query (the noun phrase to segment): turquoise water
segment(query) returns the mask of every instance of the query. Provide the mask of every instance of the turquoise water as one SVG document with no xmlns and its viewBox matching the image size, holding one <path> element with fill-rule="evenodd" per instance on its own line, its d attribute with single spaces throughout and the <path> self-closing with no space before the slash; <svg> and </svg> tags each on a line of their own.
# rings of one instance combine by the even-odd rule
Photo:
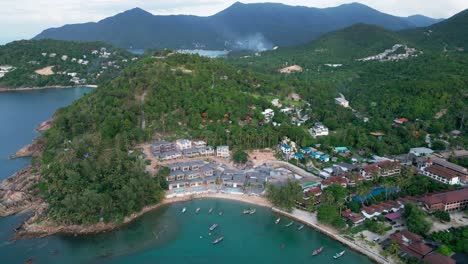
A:
<svg viewBox="0 0 468 264">
<path fill-rule="evenodd" d="M 80 237 L 57 235 L 39 239 L 27 239 L 14 242 L 9 241 L 14 234 L 13 230 L 28 215 L 17 215 L 0 219 L 0 263 L 23 263 L 30 258 L 35 263 L 188 263 L 308 263 L 371 263 L 366 257 L 347 249 L 345 255 L 338 260 L 331 259 L 334 254 L 344 249 L 344 246 L 309 228 L 297 231 L 298 222 L 290 227 L 284 227 L 290 220 L 284 219 L 276 226 L 273 221 L 277 218 L 268 208 L 256 207 L 257 213 L 253 215 L 242 216 L 242 210 L 250 206 L 237 202 L 221 200 L 199 200 L 191 202 L 174 204 L 162 207 L 147 214 L 130 224 L 115 231 L 97 235 Z M 38 134 L 33 130 L 37 125 L 51 116 L 57 108 L 67 105 L 90 90 L 89 88 L 75 88 L 77 89 L 48 90 L 6 93 L 0 93 L 0 177 L 4 178 L 29 164 L 29 159 L 9 160 L 6 158 L 22 146 L 31 142 Z M 325 247 L 323 254 L 313 257 L 309 254 L 321 245 Z M 210 243 L 219 235 L 224 235 L 225 239 L 218 246 Z M 208 236 L 208 228 L 214 223 L 220 224 L 212 236 Z M 196 207 L 202 207 L 201 211 L 197 216 L 195 212 Z M 183 207 L 188 207 L 185 214 L 180 213 Z M 210 207 L 215 209 L 212 214 L 207 214 Z M 217 214 L 221 209 L 225 213 L 221 216 Z"/>
</svg>

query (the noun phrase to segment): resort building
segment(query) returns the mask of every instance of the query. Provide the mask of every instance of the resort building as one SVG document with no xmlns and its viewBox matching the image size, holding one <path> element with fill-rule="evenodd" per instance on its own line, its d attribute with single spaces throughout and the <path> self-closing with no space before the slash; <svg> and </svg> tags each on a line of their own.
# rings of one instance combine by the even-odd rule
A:
<svg viewBox="0 0 468 264">
<path fill-rule="evenodd" d="M 386 201 L 388 202 L 383 202 L 369 206 L 365 206 L 361 208 L 361 212 L 363 216 L 367 219 L 371 219 L 384 213 L 389 213 L 396 212 L 405 207 L 404 206 L 404 205 L 396 201 Z"/>
<path fill-rule="evenodd" d="M 291 146 L 290 146 L 286 144 L 281 144 L 280 148 L 283 153 L 287 155 L 291 154 Z"/>
<path fill-rule="evenodd" d="M 192 141 L 187 139 L 179 139 L 175 141 L 177 148 L 180 150 L 186 150 L 192 148 Z"/>
<path fill-rule="evenodd" d="M 200 140 L 195 140 L 197 141 L 192 141 L 192 147 L 197 148 L 206 147 L 207 145 L 208 144 L 204 141 Z"/>
<path fill-rule="evenodd" d="M 355 225 L 358 225 L 362 223 L 367 219 L 365 218 L 360 214 L 352 212 L 350 209 L 345 209 L 347 210 L 342 211 L 341 215 L 347 220 L 351 222 Z"/>
<path fill-rule="evenodd" d="M 439 193 L 425 196 L 420 199 L 421 202 L 426 209 L 431 212 L 436 211 L 440 211 L 451 212 L 463 210 L 468 207 L 468 189 L 461 189 L 447 192 Z"/>
<path fill-rule="evenodd" d="M 446 184 L 453 185 L 460 184 L 461 180 L 463 180 L 468 177 L 468 173 L 467 169 L 461 166 L 454 164 L 443 159 L 438 158 L 434 157 L 430 157 L 420 168 L 419 171 L 421 174 L 443 183 Z"/>
<path fill-rule="evenodd" d="M 181 157 L 182 157 L 182 152 L 177 150 L 172 150 L 170 151 L 164 152 L 155 154 L 155 156 L 159 158 L 159 160 L 164 161 L 170 160 L 177 159 Z"/>
<path fill-rule="evenodd" d="M 360 172 L 363 177 L 367 180 L 372 180 L 379 177 L 386 177 L 398 175 L 401 173 L 401 167 L 399 163 L 395 161 L 387 160 L 383 161 L 361 167 L 361 171 Z"/>
<path fill-rule="evenodd" d="M 230 157 L 229 146 L 218 146 L 216 149 L 216 156 L 219 157 L 228 158 Z"/>
<path fill-rule="evenodd" d="M 326 126 L 319 122 L 316 122 L 313 127 L 309 129 L 309 133 L 314 137 L 322 136 L 326 136 L 329 135 L 329 130 Z"/>
<path fill-rule="evenodd" d="M 415 148 L 411 148 L 409 152 L 409 154 L 411 154 L 417 157 L 428 156 L 432 154 L 433 154 L 434 151 L 432 149 L 424 147 L 419 147 Z"/>
<path fill-rule="evenodd" d="M 399 255 L 403 257 L 412 257 L 416 258 L 420 261 L 425 263 L 434 264 L 455 264 L 454 260 L 446 256 L 442 255 L 438 253 L 430 246 L 426 245 L 422 237 L 407 230 L 403 230 L 395 233 L 390 236 L 387 240 L 382 243 L 384 250 L 394 241 L 399 245 L 400 249 Z"/>
<path fill-rule="evenodd" d="M 157 141 L 153 143 L 151 147 L 151 150 L 156 157 L 158 155 L 155 155 L 161 153 L 165 152 L 174 151 L 176 150 L 176 147 L 174 143 L 165 141 Z"/>
<path fill-rule="evenodd" d="M 276 107 L 281 107 L 282 105 L 279 100 L 280 99 L 274 98 L 276 99 L 272 99 L 271 104 Z"/>
</svg>

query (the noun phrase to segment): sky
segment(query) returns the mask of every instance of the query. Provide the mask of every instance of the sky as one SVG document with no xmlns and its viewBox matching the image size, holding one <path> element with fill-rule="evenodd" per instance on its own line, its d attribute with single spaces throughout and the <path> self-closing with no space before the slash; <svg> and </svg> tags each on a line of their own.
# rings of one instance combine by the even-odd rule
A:
<svg viewBox="0 0 468 264">
<path fill-rule="evenodd" d="M 66 24 L 89 22 L 96 22 L 102 19 L 135 7 L 139 7 L 156 15 L 179 14 L 189 14 L 201 16 L 208 16 L 216 13 L 226 8 L 236 1 L 229 0 L 111 0 L 0 0 L 0 45 L 14 40 L 25 39 L 30 39 L 44 30 L 51 27 L 59 27 Z M 284 0 L 280 1 L 270 0 L 259 1 L 251 0 L 240 0 L 244 3 L 267 2 L 277 2 L 292 5 L 297 5 L 324 8 L 352 2 L 358 2 L 369 6 L 382 12 L 398 16 L 405 16 L 420 14 L 435 18 L 447 18 L 463 10 L 468 8 L 468 0 L 350 0 Z"/>
</svg>

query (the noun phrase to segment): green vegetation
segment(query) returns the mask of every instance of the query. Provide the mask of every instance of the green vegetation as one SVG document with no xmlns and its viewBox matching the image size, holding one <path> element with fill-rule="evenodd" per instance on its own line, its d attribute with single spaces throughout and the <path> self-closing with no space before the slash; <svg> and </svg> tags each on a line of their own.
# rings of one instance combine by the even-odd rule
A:
<svg viewBox="0 0 468 264">
<path fill-rule="evenodd" d="M 297 181 L 288 181 L 285 185 L 277 186 L 270 184 L 267 187 L 267 191 L 266 196 L 269 201 L 276 207 L 280 208 L 288 212 L 292 211 L 296 204 L 296 200 L 297 201 L 303 198 L 302 188 Z"/>
<path fill-rule="evenodd" d="M 85 84 L 101 84 L 115 77 L 126 67 L 130 65 L 134 55 L 127 51 L 115 48 L 107 44 L 97 42 L 89 43 L 68 42 L 52 40 L 33 40 L 31 41 L 18 41 L 10 43 L 0 47 L 0 65 L 5 65 L 14 66 L 16 69 L 8 73 L 2 78 L 0 78 L 0 87 L 16 88 L 19 87 L 32 87 L 55 86 L 57 85 L 68 86 L 74 85 L 70 81 L 72 77 L 66 74 L 71 73 L 76 73 L 78 78 L 86 80 Z M 35 73 L 35 71 L 49 66 L 53 66 L 52 71 L 56 74 L 48 75 L 42 75 Z M 101 48 L 106 48 L 105 52 L 109 53 L 108 58 L 101 57 L 100 54 L 91 54 L 95 50 L 101 53 Z M 87 65 L 78 63 L 78 60 L 88 61 Z M 68 57 L 64 60 L 61 58 L 64 54 Z M 77 61 L 71 61 L 74 57 Z"/>
<path fill-rule="evenodd" d="M 444 244 L 446 246 L 442 250 L 447 253 L 450 252 L 446 249 L 448 249 L 452 252 L 462 252 L 468 254 L 468 227 L 462 227 L 454 229 L 452 228 L 450 232 L 442 231 L 432 233 L 429 235 L 429 239 L 439 242 Z"/>
<path fill-rule="evenodd" d="M 453 252 L 450 248 L 451 247 L 445 246 L 447 245 L 443 245 L 437 249 L 437 252 L 441 254 L 446 256 L 450 256 Z"/>
<path fill-rule="evenodd" d="M 438 219 L 439 220 L 445 222 L 450 222 L 451 220 L 450 214 L 444 211 L 437 211 L 432 214 L 432 215 Z"/>
<path fill-rule="evenodd" d="M 233 158 L 234 162 L 244 164 L 248 161 L 248 155 L 245 151 L 239 150 L 235 152 L 234 151 Z"/>
<path fill-rule="evenodd" d="M 426 218 L 426 214 L 417 206 L 411 203 L 406 203 L 405 206 L 403 217 L 405 218 L 408 229 L 410 231 L 414 233 L 422 235 L 426 235 L 429 231 L 431 229 L 432 223 L 427 221 Z"/>
<path fill-rule="evenodd" d="M 321 196 L 321 202 L 317 210 L 317 217 L 318 221 L 327 224 L 331 225 L 336 228 L 342 229 L 346 226 L 345 222 L 341 216 L 341 211 L 344 206 L 345 202 L 345 198 L 347 197 L 347 190 L 340 185 L 331 185 L 324 190 Z"/>
<path fill-rule="evenodd" d="M 386 229 L 384 224 L 380 222 L 371 220 L 366 220 L 365 223 L 365 227 L 370 231 L 377 234 L 382 235 L 385 233 Z"/>
</svg>

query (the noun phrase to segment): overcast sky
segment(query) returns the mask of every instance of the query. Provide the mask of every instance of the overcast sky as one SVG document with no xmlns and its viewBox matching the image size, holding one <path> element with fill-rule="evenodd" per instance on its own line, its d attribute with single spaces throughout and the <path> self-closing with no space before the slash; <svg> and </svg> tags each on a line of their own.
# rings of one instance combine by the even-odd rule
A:
<svg viewBox="0 0 468 264">
<path fill-rule="evenodd" d="M 52 27 L 57 27 L 67 24 L 95 21 L 135 7 L 140 7 L 154 14 L 190 14 L 202 16 L 207 16 L 216 13 L 234 3 L 236 1 L 224 0 L 85 0 L 0 0 L 0 45 L 14 40 L 31 38 L 45 29 Z M 242 3 L 267 2 L 278 2 L 291 5 L 298 5 L 314 7 L 329 7 L 352 2 L 359 2 L 386 13 L 399 16 L 407 16 L 415 14 L 421 14 L 436 18 L 447 18 L 463 10 L 468 8 L 468 0 L 357 0 L 353 1 L 347 0 L 299 0 L 265 1 L 243 0 Z"/>
</svg>

